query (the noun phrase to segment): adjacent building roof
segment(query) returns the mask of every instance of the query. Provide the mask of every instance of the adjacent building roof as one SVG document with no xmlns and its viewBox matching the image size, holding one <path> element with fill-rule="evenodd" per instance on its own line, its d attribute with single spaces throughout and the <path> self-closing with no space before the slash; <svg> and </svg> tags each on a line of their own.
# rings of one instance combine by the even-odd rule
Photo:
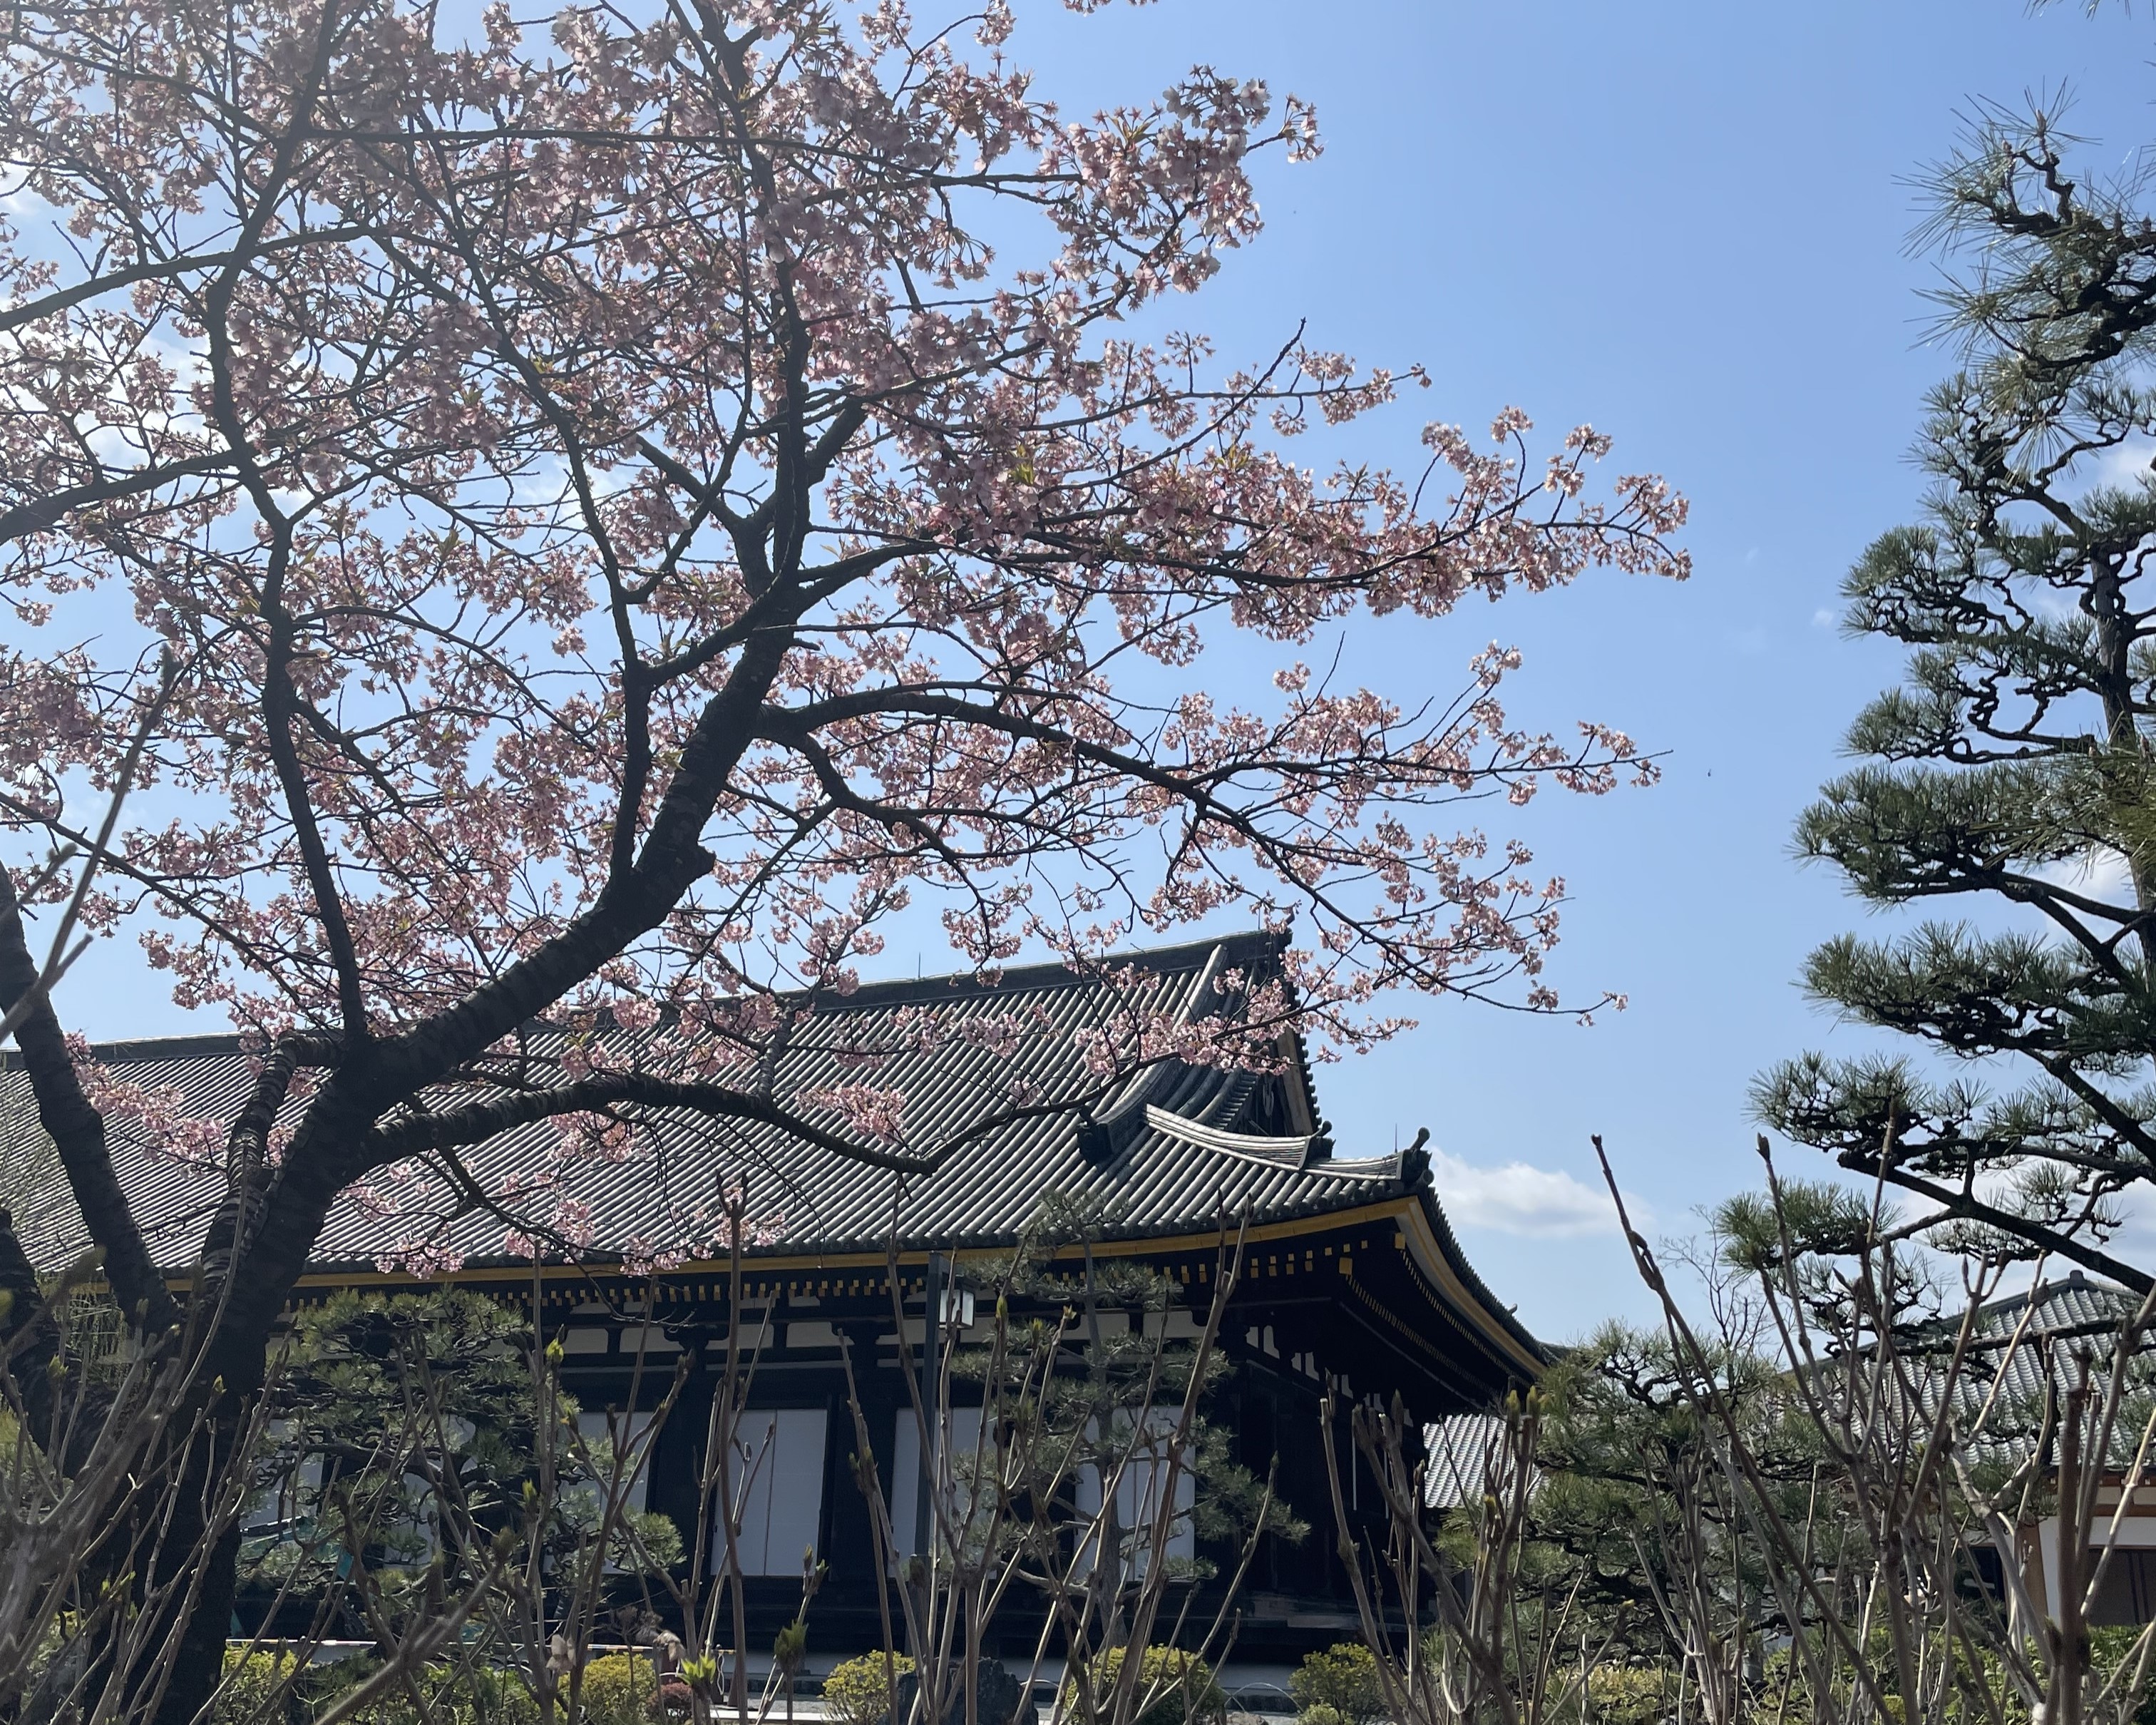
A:
<svg viewBox="0 0 2156 1725">
<path fill-rule="evenodd" d="M 1980 1425 L 1985 1446 L 2012 1448 L 2037 1429 L 2047 1393 L 2056 1397 L 2078 1380 L 2085 1363 L 2092 1385 L 2101 1394 L 2112 1369 L 2121 1332 L 2141 1307 L 2138 1296 L 2076 1270 L 2064 1278 L 2041 1281 L 2026 1291 L 1992 1300 L 1976 1309 L 1965 1369 L 1954 1386 L 1953 1400 L 1965 1431 Z M 2145 1393 L 2156 1380 L 2156 1354 L 2151 1352 L 2152 1337 L 2143 1331 L 2128 1363 L 2131 1382 Z M 1957 1315 L 1936 1325 L 1942 1347 L 1948 1347 L 1964 1320 Z M 1929 1366 L 1934 1379 L 1947 1368 L 1944 1360 L 1934 1357 Z M 2131 1447 L 2139 1436 L 2138 1420 L 2133 1432 L 2121 1440 Z"/>
<path fill-rule="evenodd" d="M 2140 1296 L 2078 1271 L 1898 1331 L 1892 1356 L 1892 1378 L 1884 1389 L 1897 1401 L 1906 1395 L 1928 1418 L 1948 1402 L 1954 1440 L 1965 1455 L 1992 1463 L 2019 1464 L 2048 1430 L 2055 1435 L 2061 1396 L 2086 1377 L 2097 1407 L 2108 1391 L 2120 1337 L 2140 1309 Z M 2156 1334 L 2143 1327 L 2127 1358 L 2123 1415 L 2112 1425 L 2112 1460 L 2123 1464 L 2138 1447 L 2151 1396 L 2156 1396 Z M 1823 1354 L 1808 1370 L 1829 1404 L 1852 1394 L 1867 1399 L 1882 1393 L 1871 1372 L 1876 1357 L 1867 1351 L 1855 1357 L 1843 1353 Z M 1954 1358 L 1966 1326 L 1968 1339 L 1957 1370 Z"/>
<path fill-rule="evenodd" d="M 521 1223 L 559 1252 L 566 1241 L 598 1259 L 720 1258 L 725 1191 L 745 1180 L 762 1251 L 881 1252 L 895 1231 L 902 1247 L 963 1250 L 1014 1243 L 1051 1195 L 1090 1214 L 1115 1238 L 1201 1234 L 1245 1215 L 1257 1226 L 1408 1200 L 1451 1302 L 1536 1359 L 1541 1348 L 1475 1276 L 1450 1231 L 1419 1151 L 1366 1159 L 1338 1158 L 1315 1105 L 1300 1042 L 1287 1040 L 1276 1071 L 1260 1073 L 1165 1060 L 1146 1068 L 1086 1117 L 1068 1111 L 1009 1122 L 966 1144 L 932 1174 L 904 1174 L 840 1158 L 776 1127 L 675 1111 L 649 1114 L 634 1141 L 564 1157 L 555 1122 L 521 1127 L 460 1153 L 479 1190 L 509 1196 L 506 1215 L 470 1202 L 470 1189 L 425 1161 L 388 1173 L 341 1198 L 322 1234 L 316 1265 L 323 1271 L 369 1270 L 388 1263 L 512 1262 Z M 1219 986 L 1224 974 L 1277 973 L 1278 939 L 1255 934 L 1137 953 L 1118 975 L 1084 978 L 1059 964 L 1009 969 L 993 985 L 968 975 L 877 983 L 819 1005 L 789 1036 L 773 1070 L 772 1095 L 837 1127 L 846 1117 L 821 1097 L 851 1084 L 903 1091 L 909 1142 L 945 1144 L 1004 1104 L 1015 1076 L 1057 1095 L 1085 1073 L 1085 1033 L 1133 1011 L 1193 1019 L 1232 1009 Z M 225 1187 L 218 1158 L 186 1159 L 118 1115 L 109 1128 L 123 1184 L 163 1262 L 187 1265 Z M 163 1096 L 180 1115 L 228 1122 L 247 1090 L 254 1064 L 234 1037 L 198 1037 L 114 1045 L 99 1051 L 111 1079 Z M 26 1245 L 46 1264 L 64 1263 L 81 1245 L 80 1224 L 56 1175 L 20 1207 Z M 0 1063 L 0 1154 L 25 1155 L 37 1129 L 20 1068 Z M 534 1047 L 558 1055 L 565 1034 L 541 1025 L 531 1033 Z"/>
<path fill-rule="evenodd" d="M 1509 1460 L 1506 1448 L 1507 1424 L 1502 1414 L 1470 1410 L 1452 1414 L 1423 1426 L 1425 1449 L 1424 1507 L 1442 1511 L 1481 1502 L 1491 1488 L 1492 1467 L 1502 1470 Z M 1541 1472 L 1535 1469 L 1532 1478 L 1538 1482 Z"/>
</svg>

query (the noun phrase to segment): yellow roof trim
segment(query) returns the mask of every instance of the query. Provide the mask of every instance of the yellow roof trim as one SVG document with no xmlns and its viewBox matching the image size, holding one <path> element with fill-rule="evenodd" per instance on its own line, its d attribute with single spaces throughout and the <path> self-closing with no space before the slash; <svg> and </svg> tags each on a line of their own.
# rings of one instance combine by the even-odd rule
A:
<svg viewBox="0 0 2156 1725">
<path fill-rule="evenodd" d="M 1395 1219 L 1404 1211 L 1420 1211 L 1411 1200 L 1397 1197 L 1380 1202 L 1252 1227 L 1244 1237 L 1247 1245 Z M 420 1278 L 402 1271 L 311 1272 L 300 1277 L 298 1286 L 424 1286 L 440 1281 L 503 1283 L 531 1281 L 534 1272 L 530 1266 L 496 1266 L 463 1271 L 443 1278 Z M 882 1251 L 772 1255 L 745 1254 L 742 1266 L 744 1276 L 883 1267 L 889 1260 Z M 1217 1248 L 1222 1238 L 1217 1230 L 1097 1242 L 1092 1248 L 1095 1256 L 1122 1257 Z M 631 1280 L 668 1281 L 731 1274 L 729 1260 L 699 1259 Z M 546 1281 L 619 1278 L 628 1273 L 614 1266 L 547 1265 L 539 1273 Z M 998 1256 L 1009 1248 L 970 1248 L 947 1255 L 965 1260 Z M 924 1266 L 930 1253 L 922 1249 L 900 1252 L 901 1266 Z M 1058 1260 L 1083 1258 L 1081 1245 L 1060 1246 L 1052 1255 Z"/>
<path fill-rule="evenodd" d="M 1529 1378 L 1538 1378 L 1544 1363 L 1519 1343 L 1491 1314 L 1458 1276 L 1442 1250 L 1423 1205 L 1411 1203 L 1401 1206 L 1409 1213 L 1405 1232 L 1418 1266 L 1497 1349 Z"/>
<path fill-rule="evenodd" d="M 1400 1227 L 1416 1265 L 1460 1315 L 1505 1360 L 1530 1378 L 1540 1375 L 1543 1364 L 1497 1322 L 1449 1264 L 1423 1206 L 1411 1197 L 1396 1196 L 1368 1204 L 1251 1227 L 1245 1237 L 1246 1246 L 1389 1222 Z M 883 1253 L 854 1252 L 818 1255 L 744 1255 L 744 1277 L 881 1269 L 889 1260 Z M 1219 1246 L 1221 1235 L 1210 1231 L 1103 1241 L 1091 1248 L 1097 1257 L 1121 1257 L 1202 1250 Z M 300 1287 L 426 1286 L 428 1281 L 403 1272 L 311 1273 L 300 1278 Z M 726 1260 L 690 1261 L 638 1280 L 670 1281 L 728 1276 L 732 1267 Z M 619 1278 L 626 1273 L 613 1266 L 542 1266 L 539 1275 L 547 1282 Z M 468 1270 L 441 1281 L 499 1284 L 531 1281 L 531 1268 L 504 1266 Z M 924 1266 L 929 1255 L 926 1249 L 901 1251 L 898 1260 L 902 1267 Z M 976 1248 L 952 1254 L 953 1257 L 977 1259 L 1000 1255 L 1001 1248 Z M 1081 1259 L 1085 1249 L 1070 1245 L 1051 1255 L 1059 1260 Z"/>
</svg>

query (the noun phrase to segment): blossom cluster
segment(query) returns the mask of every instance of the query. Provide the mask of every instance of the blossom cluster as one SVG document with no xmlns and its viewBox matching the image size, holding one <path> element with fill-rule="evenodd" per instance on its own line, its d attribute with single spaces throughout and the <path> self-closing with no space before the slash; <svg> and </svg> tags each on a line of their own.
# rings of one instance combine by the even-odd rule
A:
<svg viewBox="0 0 2156 1725">
<path fill-rule="evenodd" d="M 1558 588 L 1596 567 L 1681 578 L 1684 501 L 1652 475 L 1597 479 L 1611 441 L 1583 426 L 1537 460 L 1527 415 L 1508 410 L 1483 439 L 1435 424 L 1404 470 L 1296 459 L 1327 428 L 1394 411 L 1421 370 L 1367 367 L 1301 342 L 1235 371 L 1197 333 L 1132 340 L 1132 313 L 1201 285 L 1258 233 L 1260 162 L 1317 153 L 1308 107 L 1205 67 L 1152 100 L 1075 118 L 1004 57 L 1012 16 L 998 0 L 967 42 L 886 1 L 843 29 L 803 0 L 733 0 L 719 49 L 662 13 L 562 11 L 543 41 L 497 3 L 460 43 L 413 0 L 35 0 L 17 12 L 0 85 L 0 156 L 16 214 L 0 251 L 0 586 L 21 627 L 0 660 L 0 823 L 28 860 L 81 842 L 145 723 L 137 789 L 85 912 L 95 930 L 132 932 L 182 1004 L 316 1048 L 321 1101 L 280 1139 L 329 1157 L 390 1220 L 449 1191 L 420 1101 L 463 1085 L 543 1115 L 499 1077 L 531 1020 L 605 1028 L 547 1065 L 562 1097 L 552 1158 L 636 1156 L 646 1139 L 615 1040 L 685 1029 L 694 1065 L 666 1081 L 788 1106 L 865 1147 L 910 1147 L 913 1101 L 861 1070 L 798 1098 L 773 1090 L 790 1040 L 853 988 L 898 918 L 937 918 L 959 964 L 988 975 L 1029 949 L 1098 970 L 1117 945 L 1227 916 L 1305 931 L 1306 946 L 1229 1019 L 1137 1022 L 1086 1032 L 1088 1086 L 1155 1060 L 1264 1063 L 1288 1030 L 1355 1046 L 1397 1029 L 1389 991 L 1500 994 L 1543 1009 L 1563 884 L 1445 811 L 1463 798 L 1604 790 L 1653 769 L 1620 730 L 1522 726 L 1501 699 L 1516 653 L 1466 654 L 1453 694 L 1337 687 L 1299 661 L 1320 638 L 1382 616 L 1436 623 L 1468 598 Z M 107 1086 L 98 1096 L 192 1158 L 224 1153 L 218 1130 Z M 1241 701 L 1195 669 L 1238 635 L 1288 661 Z M 1009 1039 L 1029 1027 L 927 1015 L 908 1034 Z M 998 1107 L 1078 1105 L 1014 1075 Z M 552 1200 L 542 1173 L 493 1199 Z M 573 1242 L 583 1224 L 564 1209 L 541 1231 Z"/>
</svg>

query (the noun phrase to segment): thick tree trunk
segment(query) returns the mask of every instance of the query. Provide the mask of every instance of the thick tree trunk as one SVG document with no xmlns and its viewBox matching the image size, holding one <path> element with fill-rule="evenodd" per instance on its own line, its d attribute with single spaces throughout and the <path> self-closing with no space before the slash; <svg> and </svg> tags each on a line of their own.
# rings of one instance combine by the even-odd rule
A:
<svg viewBox="0 0 2156 1725">
<path fill-rule="evenodd" d="M 12 876 L 0 866 L 0 1013 L 23 1012 L 14 1033 L 44 1131 L 52 1139 L 90 1239 L 105 1255 L 105 1272 L 124 1310 L 153 1330 L 170 1324 L 177 1316 L 162 1273 L 153 1262 L 110 1158 L 104 1120 L 85 1094 L 50 999 L 39 992 L 39 971 L 27 943 L 21 911 Z"/>
<path fill-rule="evenodd" d="M 139 1542 L 133 1549 L 145 1608 L 159 1615 L 147 1668 L 128 1674 L 128 1719 L 191 1725 L 217 1684 L 236 1594 L 239 1531 L 214 1532 L 213 1502 L 262 1387 L 268 1344 L 340 1190 L 395 1152 L 369 1135 L 373 1124 L 514 1028 L 545 1010 L 640 935 L 657 927 L 713 860 L 701 842 L 701 829 L 750 740 L 789 644 L 798 612 L 782 614 L 747 644 L 726 686 L 706 704 L 653 818 L 640 853 L 568 927 L 449 1009 L 379 1041 L 347 1024 L 345 1040 L 273 1055 L 251 1106 L 234 1122 L 231 1198 L 208 1230 L 196 1273 L 192 1317 L 213 1312 L 204 1334 L 175 1298 L 138 1225 L 107 1145 L 105 1122 L 85 1093 L 49 1001 L 33 997 L 38 979 L 12 880 L 0 867 L 0 1011 L 31 1000 L 16 1034 L 45 1129 L 54 1140 L 81 1214 L 123 1310 L 148 1332 L 199 1353 L 202 1400 L 182 1410 L 166 1434 L 141 1434 L 146 1466 L 164 1461 L 167 1487 L 147 1513 L 165 1519 L 155 1559 Z M 260 1147 L 296 1060 L 330 1067 L 275 1169 L 264 1167 Z M 208 1413 L 208 1442 L 202 1442 L 194 1416 Z M 191 1454 L 175 1452 L 191 1429 L 198 1434 Z M 119 1544 L 144 1528 L 115 1528 Z"/>
<path fill-rule="evenodd" d="M 169 1671 L 153 1713 L 146 1707 L 130 1707 L 128 1717 L 154 1720 L 154 1725 L 194 1725 L 219 1680 L 235 1602 L 241 1531 L 239 1518 L 213 1538 L 208 1537 L 209 1507 L 222 1486 L 223 1471 L 239 1459 L 237 1437 L 245 1420 L 226 1416 L 213 1421 L 211 1442 L 183 1469 L 176 1487 L 181 1499 L 152 1585 L 171 1589 L 162 1606 L 171 1620 L 167 1632 L 155 1638 L 158 1651 L 151 1670 L 140 1673 L 133 1691 L 146 1702 Z"/>
<path fill-rule="evenodd" d="M 173 1447 L 186 1442 L 192 1422 L 179 1419 L 164 1435 L 165 1461 L 172 1472 L 170 1514 L 155 1560 L 146 1562 L 145 1603 L 164 1620 L 148 1642 L 153 1651 L 146 1666 L 130 1675 L 128 1717 L 162 1725 L 192 1725 L 218 1681 L 236 1599 L 242 1516 L 219 1529 L 217 1513 L 239 1485 L 233 1472 L 249 1465 L 243 1444 L 264 1382 L 268 1338 L 224 1336 L 205 1363 L 210 1400 L 200 1437 L 182 1455 Z"/>
<path fill-rule="evenodd" d="M 127 1515 L 106 1528 L 84 1558 L 83 1584 L 133 1573 L 136 1598 L 160 1622 L 140 1644 L 145 1656 L 134 1669 L 121 1671 L 123 1623 L 112 1625 L 115 1637 L 90 1653 L 93 1695 L 116 1679 L 130 1699 L 120 1717 L 166 1725 L 189 1725 L 201 1712 L 218 1680 L 236 1589 L 239 1537 L 238 1524 L 212 1538 L 213 1510 L 227 1470 L 238 1460 L 252 1385 L 259 1388 L 266 1348 L 258 1342 L 249 1373 L 249 1350 L 226 1346 L 241 1389 L 217 1396 L 203 1441 L 178 1453 L 193 1425 L 192 1409 L 182 1404 L 162 1431 L 135 1431 L 121 1439 L 138 1450 L 132 1470 L 155 1484 Z M 0 1319 L 0 1345 L 13 1348 L 7 1366 L 33 1435 L 47 1450 L 64 1435 L 68 1453 L 58 1459 L 70 1474 L 88 1464 L 105 1430 L 105 1400 L 88 1382 L 64 1403 L 50 1367 L 63 1355 L 64 1338 L 7 1211 L 0 1209 L 0 1291 L 7 1298 Z"/>
<path fill-rule="evenodd" d="M 0 1348 L 11 1349 L 7 1368 L 13 1381 L 33 1436 L 41 1447 L 50 1447 L 54 1392 L 49 1366 L 58 1353 L 59 1343 L 34 1268 L 15 1234 L 11 1212 L 0 1208 L 0 1294 L 5 1296 L 6 1310 L 0 1312 Z"/>
</svg>

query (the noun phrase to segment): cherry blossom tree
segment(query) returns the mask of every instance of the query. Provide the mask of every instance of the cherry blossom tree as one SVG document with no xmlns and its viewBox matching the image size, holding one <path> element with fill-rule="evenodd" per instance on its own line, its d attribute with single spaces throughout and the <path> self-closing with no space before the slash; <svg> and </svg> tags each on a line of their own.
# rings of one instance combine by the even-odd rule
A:
<svg viewBox="0 0 2156 1725">
<path fill-rule="evenodd" d="M 1501 696 L 1517 654 L 1464 651 L 1457 688 L 1396 698 L 1315 672 L 1299 656 L 1363 616 L 1437 619 L 1466 599 L 1559 587 L 1594 566 L 1681 577 L 1683 502 L 1653 476 L 1597 480 L 1609 439 L 1584 426 L 1540 453 L 1511 410 L 1482 439 L 1434 424 L 1405 468 L 1307 465 L 1298 447 L 1425 382 L 1286 339 L 1250 365 L 1223 365 L 1173 311 L 1258 230 L 1257 164 L 1318 152 L 1307 108 L 1203 66 L 1156 100 L 1081 118 L 1061 114 L 1004 54 L 1008 6 L 922 27 L 895 0 L 856 13 L 808 0 L 655 0 L 521 18 L 494 4 L 468 39 L 411 0 L 35 0 L 2 22 L 7 223 L 0 236 L 0 588 L 13 618 L 0 669 L 0 986 L 42 1117 L 119 1302 L 244 1407 L 278 1315 L 339 1194 L 416 1167 L 455 1185 L 458 1148 L 536 1119 L 588 1146 L 662 1107 L 783 1126 L 834 1154 L 927 1172 L 955 1147 L 909 1134 L 905 1097 L 875 1084 L 788 1097 L 770 1079 L 789 1037 L 877 953 L 892 919 L 938 917 L 960 965 L 988 970 L 1029 949 L 1098 968 L 1121 944 L 1229 912 L 1301 933 L 1280 977 L 1237 978 L 1239 1009 L 1198 1025 L 1132 1014 L 1096 1034 L 1081 1090 L 1003 1097 L 998 1113 L 1081 1109 L 1148 1060 L 1263 1061 L 1291 1026 L 1351 1045 L 1395 1029 L 1382 997 L 1401 988 L 1559 1009 L 1543 973 L 1563 890 L 1521 847 L 1455 829 L 1455 802 L 1652 778 L 1627 737 L 1593 722 L 1563 737 L 1516 724 Z M 229 1118 L 203 1122 L 111 1080 L 67 1033 L 31 943 L 94 863 L 83 926 L 131 939 L 179 1003 L 254 1039 L 254 1088 Z M 106 1130 L 120 1113 L 228 1178 L 184 1295 L 153 1260 L 115 1173 Z M 1199 674 L 1238 639 L 1280 666 L 1239 701 Z M 200 1590 L 189 1635 L 222 1638 L 230 1563 Z M 542 1060 L 522 1026 L 608 1027 Z M 100 838 L 98 810 L 125 778 L 128 816 Z"/>
</svg>

